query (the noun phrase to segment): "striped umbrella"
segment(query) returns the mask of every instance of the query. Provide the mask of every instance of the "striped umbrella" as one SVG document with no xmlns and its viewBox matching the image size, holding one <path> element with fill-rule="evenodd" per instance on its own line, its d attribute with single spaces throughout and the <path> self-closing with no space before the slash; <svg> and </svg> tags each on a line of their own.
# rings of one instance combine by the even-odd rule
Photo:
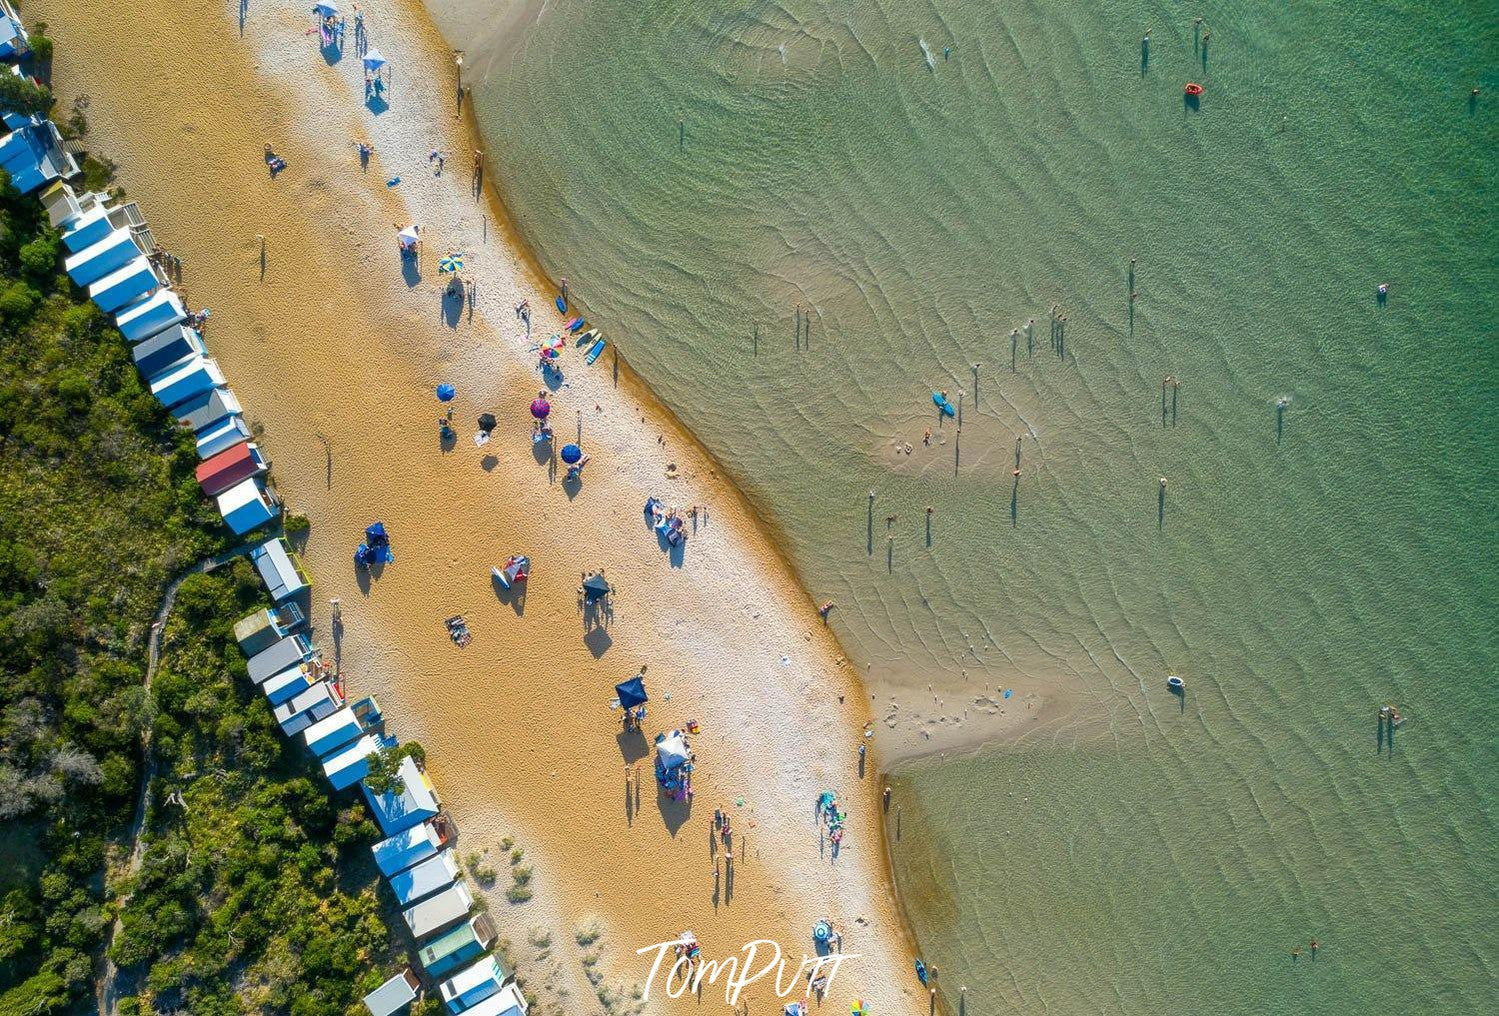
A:
<svg viewBox="0 0 1499 1016">
<path fill-rule="evenodd" d="M 460 253 L 451 253 L 439 261 L 438 267 L 439 273 L 451 274 L 455 274 L 462 270 L 464 266 L 463 255 Z"/>
</svg>

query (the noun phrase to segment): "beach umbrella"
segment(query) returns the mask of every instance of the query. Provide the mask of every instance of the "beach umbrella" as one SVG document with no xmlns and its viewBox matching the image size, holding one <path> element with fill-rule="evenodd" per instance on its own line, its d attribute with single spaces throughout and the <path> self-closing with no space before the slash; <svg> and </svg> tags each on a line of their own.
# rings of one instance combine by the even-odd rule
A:
<svg viewBox="0 0 1499 1016">
<path fill-rule="evenodd" d="M 636 676 L 615 686 L 621 707 L 627 709 L 646 703 L 649 699 L 643 684 L 643 678 Z"/>
<path fill-rule="evenodd" d="M 313 12 L 323 17 L 330 17 L 336 15 L 338 11 L 337 6 L 331 3 L 317 3 L 312 8 Z"/>
<path fill-rule="evenodd" d="M 532 401 L 529 408 L 532 416 L 543 421 L 550 413 L 551 409 L 549 402 L 542 398 L 537 398 Z"/>
<path fill-rule="evenodd" d="M 379 53 L 378 49 L 370 48 L 363 58 L 363 65 L 365 70 L 369 72 L 377 71 L 387 62 L 383 55 Z"/>
<path fill-rule="evenodd" d="M 418 227 L 414 224 L 403 229 L 398 232 L 398 241 L 401 246 L 408 249 L 415 247 L 419 238 Z"/>
<path fill-rule="evenodd" d="M 496 418 L 493 414 L 485 413 L 478 416 L 478 426 L 480 431 L 486 433 L 495 429 L 497 422 Z"/>
<path fill-rule="evenodd" d="M 440 273 L 456 273 L 461 271 L 464 266 L 463 255 L 460 253 L 452 253 L 439 260 L 438 268 Z"/>
<path fill-rule="evenodd" d="M 561 450 L 560 456 L 564 463 L 571 465 L 576 463 L 582 458 L 582 449 L 576 444 L 565 444 Z"/>
<path fill-rule="evenodd" d="M 456 388 L 451 383 L 442 383 L 436 386 L 436 396 L 440 402 L 449 402 L 456 396 Z"/>
<path fill-rule="evenodd" d="M 367 543 L 372 547 L 378 546 L 383 543 L 388 539 L 387 534 L 382 522 L 377 521 L 366 528 L 365 533 Z"/>
<path fill-rule="evenodd" d="M 600 575 L 588 577 L 583 584 L 585 599 L 592 602 L 602 598 L 611 592 L 611 588 L 606 580 Z"/>
</svg>

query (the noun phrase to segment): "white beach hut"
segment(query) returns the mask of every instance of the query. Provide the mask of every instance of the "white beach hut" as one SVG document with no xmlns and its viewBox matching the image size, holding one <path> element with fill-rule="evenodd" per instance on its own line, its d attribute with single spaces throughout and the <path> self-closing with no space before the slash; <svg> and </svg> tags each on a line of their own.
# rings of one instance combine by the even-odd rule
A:
<svg viewBox="0 0 1499 1016">
<path fill-rule="evenodd" d="M 268 541 L 251 551 L 250 556 L 270 594 L 273 602 L 279 603 L 296 595 L 309 586 L 295 554 L 283 539 L 277 538 Z"/>
<path fill-rule="evenodd" d="M 509 979 L 497 956 L 491 954 L 439 985 L 439 992 L 450 1013 L 459 1013 L 498 993 Z"/>
<path fill-rule="evenodd" d="M 315 722 L 331 714 L 342 706 L 343 700 L 335 687 L 330 681 L 320 680 L 300 693 L 276 705 L 272 712 L 285 735 L 294 736 Z"/>
<path fill-rule="evenodd" d="M 122 267 L 145 254 L 129 229 L 119 228 L 110 231 L 90 245 L 64 259 L 64 271 L 75 284 L 85 287 Z"/>
<path fill-rule="evenodd" d="M 391 888 L 398 902 L 403 906 L 411 905 L 453 883 L 458 877 L 458 869 L 453 850 L 447 849 L 389 878 Z"/>
<path fill-rule="evenodd" d="M 134 301 L 168 287 L 168 281 L 148 258 L 140 256 L 88 286 L 87 290 L 89 298 L 104 312 L 113 313 L 122 309 Z"/>
<path fill-rule="evenodd" d="M 391 978 L 363 998 L 363 1003 L 372 1016 L 392 1016 L 414 1001 L 421 984 L 415 974 L 408 968 Z"/>
<path fill-rule="evenodd" d="M 251 681 L 258 685 L 275 675 L 310 658 L 312 654 L 312 646 L 306 636 L 301 634 L 290 634 L 281 638 L 266 648 L 247 658 L 247 668 Z"/>
<path fill-rule="evenodd" d="M 242 481 L 215 497 L 216 505 L 230 530 L 237 535 L 243 535 L 275 520 L 280 513 L 276 503 L 271 497 L 259 476 Z"/>
<path fill-rule="evenodd" d="M 445 890 L 402 911 L 402 916 L 415 939 L 421 940 L 466 917 L 469 913 L 474 901 L 470 891 L 463 882 L 457 882 Z"/>
</svg>

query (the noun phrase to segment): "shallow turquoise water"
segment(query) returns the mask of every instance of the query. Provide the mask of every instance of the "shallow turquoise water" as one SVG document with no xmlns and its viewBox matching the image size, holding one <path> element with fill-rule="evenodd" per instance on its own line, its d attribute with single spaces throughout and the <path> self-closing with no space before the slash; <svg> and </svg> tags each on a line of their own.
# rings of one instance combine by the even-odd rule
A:
<svg viewBox="0 0 1499 1016">
<path fill-rule="evenodd" d="M 1064 688 L 1084 703 L 1075 721 L 1007 746 L 902 773 L 896 870 L 923 948 L 949 993 L 967 983 L 972 1011 L 1476 1011 L 1495 1007 L 1496 764 L 1496 433 L 1499 429 L 1496 167 L 1499 162 L 1499 9 L 1491 4 L 1035 4 L 816 2 L 729 5 L 695 1 L 649 5 L 557 4 L 527 22 L 476 94 L 506 197 L 543 260 L 777 523 L 814 597 L 835 599 L 838 634 L 873 674 L 918 682 L 937 669 Z M 966 390 L 961 448 L 948 421 L 925 448 L 932 389 Z M 1393 699 L 1409 717 L 1391 745 L 1376 739 L 1375 708 Z M 868 489 L 896 540 L 868 531 Z M 1314 936 L 1325 946 L 1316 963 L 1287 955 Z M 1053 304 L 1069 318 L 1060 350 L 1050 334 Z M 1165 693 L 1166 672 L 1188 678 L 1184 701 Z M 1200 107 L 1183 103 L 1184 81 L 1204 83 Z M 1180 378 L 1174 418 L 1160 382 Z M 1025 471 L 1017 487 L 1009 475 L 1018 439 Z M 793 322 L 796 305 L 811 309 L 808 336 Z M 1205 54 L 1195 15 L 1213 32 Z"/>
</svg>

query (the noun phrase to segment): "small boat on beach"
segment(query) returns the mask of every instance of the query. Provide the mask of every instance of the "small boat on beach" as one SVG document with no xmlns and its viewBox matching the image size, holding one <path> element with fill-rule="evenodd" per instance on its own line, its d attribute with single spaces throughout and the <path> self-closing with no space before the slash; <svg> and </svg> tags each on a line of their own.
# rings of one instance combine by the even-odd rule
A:
<svg viewBox="0 0 1499 1016">
<path fill-rule="evenodd" d="M 559 313 L 565 314 L 567 311 L 567 302 L 564 296 L 559 295 L 556 299 L 555 303 Z"/>
<path fill-rule="evenodd" d="M 599 338 L 599 330 L 596 328 L 590 328 L 577 337 L 575 341 L 576 347 L 581 351 L 585 351 L 591 343 Z"/>
<path fill-rule="evenodd" d="M 596 362 L 602 352 L 607 344 L 604 339 L 600 338 L 588 351 L 585 357 L 585 363 L 591 365 Z"/>
<path fill-rule="evenodd" d="M 568 331 L 575 333 L 584 327 L 586 323 L 580 316 L 575 316 L 567 322 L 565 326 Z"/>
<path fill-rule="evenodd" d="M 1185 689 L 1184 679 L 1176 675 L 1168 675 L 1167 680 L 1168 688 L 1174 693 L 1183 693 Z"/>
</svg>

